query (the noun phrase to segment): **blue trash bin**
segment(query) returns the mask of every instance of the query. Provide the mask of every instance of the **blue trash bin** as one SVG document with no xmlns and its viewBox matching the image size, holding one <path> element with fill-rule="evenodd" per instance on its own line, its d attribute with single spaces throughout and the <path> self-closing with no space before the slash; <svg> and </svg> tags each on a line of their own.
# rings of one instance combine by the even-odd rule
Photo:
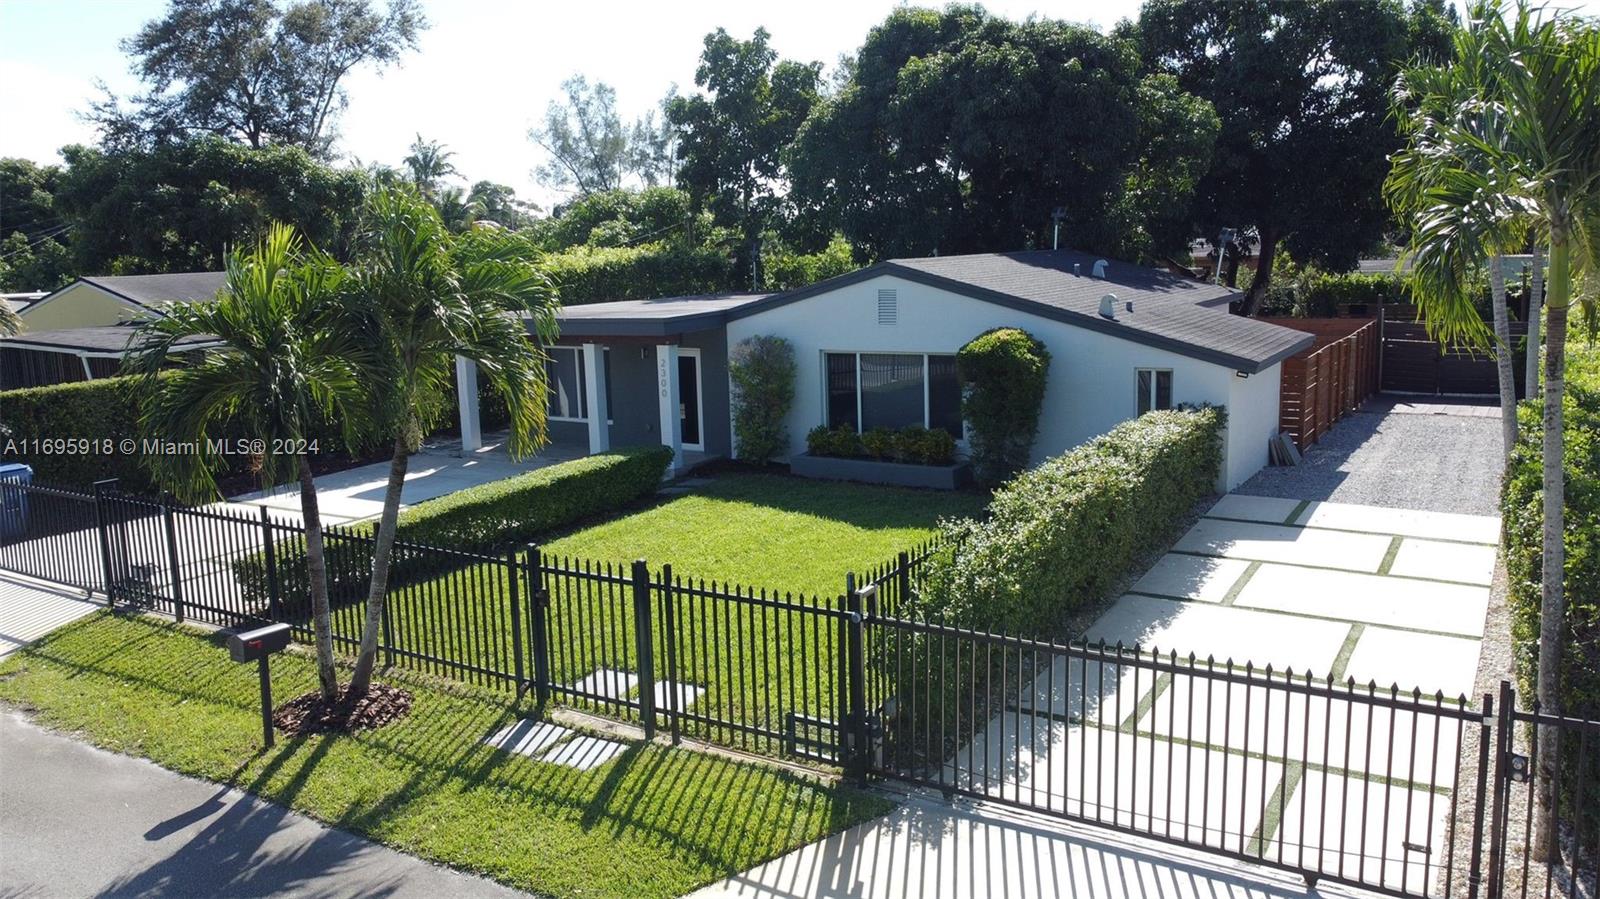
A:
<svg viewBox="0 0 1600 899">
<path fill-rule="evenodd" d="M 33 471 L 29 465 L 18 463 L 0 464 L 0 539 L 9 540 L 20 538 L 27 533 L 28 521 L 28 491 L 8 486 L 12 484 L 31 484 Z"/>
</svg>

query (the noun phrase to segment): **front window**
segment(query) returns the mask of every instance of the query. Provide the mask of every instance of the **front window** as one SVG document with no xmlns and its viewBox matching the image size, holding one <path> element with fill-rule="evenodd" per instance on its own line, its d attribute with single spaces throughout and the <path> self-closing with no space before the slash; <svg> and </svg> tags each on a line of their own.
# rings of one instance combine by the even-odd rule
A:
<svg viewBox="0 0 1600 899">
<path fill-rule="evenodd" d="M 546 417 L 553 420 L 588 421 L 587 395 L 587 373 L 581 348 L 572 346 L 553 346 L 547 348 L 546 368 L 549 400 Z M 602 356 L 604 371 L 607 376 L 605 380 L 606 407 L 611 410 L 610 348 L 603 348 Z"/>
<path fill-rule="evenodd" d="M 878 428 L 898 429 L 913 426 L 942 428 L 958 439 L 962 436 L 960 413 L 960 386 L 955 371 L 954 355 L 867 353 L 827 353 L 826 357 L 827 423 L 830 427 L 845 426 L 863 432 Z"/>
<path fill-rule="evenodd" d="M 1153 410 L 1164 410 L 1172 408 L 1172 371 L 1160 369 L 1137 369 L 1137 411 L 1140 415 Z"/>
</svg>

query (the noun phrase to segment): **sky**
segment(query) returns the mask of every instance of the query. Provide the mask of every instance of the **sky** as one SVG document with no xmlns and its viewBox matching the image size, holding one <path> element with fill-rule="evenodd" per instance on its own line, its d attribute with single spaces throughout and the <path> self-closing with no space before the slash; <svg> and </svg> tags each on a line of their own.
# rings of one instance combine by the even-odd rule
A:
<svg viewBox="0 0 1600 899">
<path fill-rule="evenodd" d="M 339 122 L 338 150 L 347 158 L 398 165 L 416 135 L 444 142 L 465 179 L 498 181 L 546 207 L 559 196 L 536 186 L 531 173 L 541 156 L 526 136 L 569 75 L 579 73 L 614 86 L 624 122 L 654 108 L 672 84 L 690 93 L 703 35 L 720 26 L 741 38 L 764 26 L 783 57 L 834 65 L 840 55 L 854 52 L 870 28 L 901 3 L 884 0 L 685 0 L 642 2 L 607 0 L 423 0 L 431 26 L 399 67 L 353 71 L 344 82 L 350 104 Z M 41 162 L 59 162 L 59 147 L 94 140 L 94 129 L 80 118 L 102 81 L 121 95 L 139 88 L 117 43 L 165 10 L 165 0 L 0 0 L 0 156 L 21 156 Z M 1092 24 L 1104 30 L 1138 13 L 1138 0 L 986 0 L 991 12 L 1017 19 L 1036 14 Z M 1600 0 L 1567 0 L 1589 13 L 1600 11 Z"/>
<path fill-rule="evenodd" d="M 549 2 L 545 0 L 423 0 L 430 26 L 398 68 L 356 70 L 344 81 L 350 104 L 339 122 L 339 152 L 363 162 L 398 164 L 417 134 L 440 141 L 456 154 L 451 162 L 470 180 L 488 179 L 513 186 L 519 195 L 548 205 L 556 196 L 535 185 L 531 172 L 541 157 L 526 136 L 568 76 L 579 73 L 614 86 L 624 122 L 654 108 L 673 83 L 690 93 L 703 36 L 719 26 L 742 38 L 765 26 L 781 56 L 833 66 L 841 54 L 854 52 L 870 28 L 900 4 L 881 0 L 809 0 L 779 3 L 732 0 L 661 2 Z M 78 117 L 96 95 L 97 78 L 122 95 L 139 88 L 117 43 L 163 12 L 165 0 L 0 0 L 0 135 L 0 156 L 21 156 L 41 162 L 59 162 L 59 147 L 94 140 L 94 129 Z M 997 14 L 1020 19 L 1036 12 L 1107 28 L 1137 13 L 1138 0 L 1096 0 L 1092 3 L 1039 0 L 991 0 L 984 5 Z"/>
</svg>

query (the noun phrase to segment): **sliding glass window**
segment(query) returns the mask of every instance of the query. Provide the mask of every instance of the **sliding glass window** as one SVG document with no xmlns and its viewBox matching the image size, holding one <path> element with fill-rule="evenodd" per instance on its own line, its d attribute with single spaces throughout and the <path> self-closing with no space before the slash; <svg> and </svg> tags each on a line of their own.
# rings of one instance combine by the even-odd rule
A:
<svg viewBox="0 0 1600 899">
<path fill-rule="evenodd" d="M 881 427 L 895 429 L 916 426 L 943 428 L 960 440 L 962 434 L 960 412 L 960 385 L 955 373 L 955 357 L 951 355 L 869 353 L 828 353 L 826 358 L 827 422 L 830 427 L 844 425 L 862 432 Z"/>
</svg>

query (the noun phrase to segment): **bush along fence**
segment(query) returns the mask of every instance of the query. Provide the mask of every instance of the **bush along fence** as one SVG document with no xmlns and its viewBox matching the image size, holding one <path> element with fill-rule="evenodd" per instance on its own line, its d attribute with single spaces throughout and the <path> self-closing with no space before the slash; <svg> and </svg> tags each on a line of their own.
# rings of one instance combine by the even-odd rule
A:
<svg viewBox="0 0 1600 899">
<path fill-rule="evenodd" d="M 1600 723 L 1518 710 L 1509 683 L 1498 695 L 1445 697 L 1148 649 L 1062 643 L 933 619 L 928 594 L 946 566 L 961 565 L 970 547 L 934 541 L 842 581 L 838 597 L 798 596 L 704 581 L 643 560 L 617 565 L 551 556 L 532 546 L 489 555 L 400 542 L 396 562 L 441 573 L 393 588 L 379 648 L 384 664 L 497 688 L 537 708 L 556 703 L 635 723 L 650 737 L 694 740 L 838 768 L 854 778 L 889 778 L 1089 823 L 1399 896 L 1513 896 L 1537 873 L 1590 890 L 1600 872 L 1600 832 L 1576 810 L 1600 777 Z M 305 604 L 278 548 L 304 539 L 300 525 L 260 513 L 183 508 L 101 487 L 87 493 L 5 482 L 0 492 L 8 527 L 0 538 L 0 567 L 101 593 L 117 609 L 140 609 L 231 627 L 287 620 L 301 640 L 310 641 Z M 331 562 L 351 585 L 370 558 L 370 536 L 338 527 L 326 529 Z M 335 595 L 335 644 L 353 651 L 361 624 L 360 596 Z M 1553 733 L 1575 760 L 1544 782 L 1526 760 Z M 1564 799 L 1554 820 L 1537 817 L 1528 798 L 1545 785 Z M 260 555 L 262 584 L 242 584 L 237 561 Z M 1547 861 L 1535 852 L 1547 827 L 1554 836 Z M 61 558 L 91 559 L 90 566 L 62 567 Z"/>
</svg>

